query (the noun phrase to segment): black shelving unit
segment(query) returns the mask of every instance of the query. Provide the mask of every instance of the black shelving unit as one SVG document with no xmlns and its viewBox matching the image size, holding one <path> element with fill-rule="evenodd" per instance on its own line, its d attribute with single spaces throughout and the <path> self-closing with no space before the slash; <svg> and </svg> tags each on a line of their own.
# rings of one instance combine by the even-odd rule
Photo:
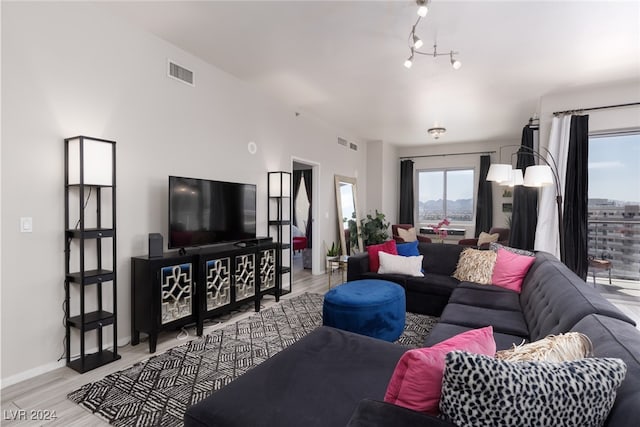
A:
<svg viewBox="0 0 640 427">
<path fill-rule="evenodd" d="M 83 373 L 121 358 L 117 353 L 117 275 L 115 270 L 116 260 L 116 187 L 115 141 L 111 141 L 83 136 L 65 139 L 65 297 L 66 361 L 68 367 Z M 103 332 L 104 327 L 113 327 L 113 350 L 104 349 Z M 87 354 L 86 333 L 95 331 L 97 340 L 95 353 Z M 73 359 L 71 354 L 72 328 L 79 333 L 79 356 Z M 103 302 L 103 290 L 110 288 L 112 295 L 111 312 Z M 79 295 L 79 309 L 72 307 L 71 294 L 76 288 Z M 103 214 L 103 204 L 111 204 L 110 221 Z M 95 206 L 95 214 L 88 214 L 87 209 L 91 200 Z M 77 252 L 77 263 L 72 263 L 72 246 Z M 87 301 L 89 292 L 95 293 L 95 302 Z M 103 244 L 111 244 L 111 251 L 103 250 Z M 104 267 L 110 257 L 112 268 Z M 92 311 L 86 311 L 87 306 L 93 307 Z M 95 245 L 93 253 L 89 247 Z M 77 205 L 77 212 L 72 206 Z"/>
<path fill-rule="evenodd" d="M 268 236 L 273 238 L 277 245 L 277 250 L 276 252 L 278 269 L 277 280 L 277 286 L 281 294 L 287 294 L 291 292 L 292 288 L 292 277 L 291 273 L 292 259 L 292 238 L 291 234 L 292 202 L 291 190 L 292 186 L 291 172 L 278 171 L 278 172 L 268 172 Z M 288 290 L 283 287 L 285 277 L 288 277 Z"/>
</svg>

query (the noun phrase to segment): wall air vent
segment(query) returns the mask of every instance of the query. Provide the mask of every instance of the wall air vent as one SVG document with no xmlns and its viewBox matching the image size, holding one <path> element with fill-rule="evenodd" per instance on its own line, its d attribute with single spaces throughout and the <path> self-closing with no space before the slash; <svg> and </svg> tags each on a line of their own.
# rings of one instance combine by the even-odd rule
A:
<svg viewBox="0 0 640 427">
<path fill-rule="evenodd" d="M 191 86 L 195 86 L 194 79 L 194 75 L 193 71 L 179 65 L 169 59 L 168 64 L 168 76 L 172 78 L 176 79 Z"/>
<path fill-rule="evenodd" d="M 342 146 L 347 147 L 348 143 L 349 142 L 345 139 L 340 137 L 338 137 L 338 144 Z"/>
<path fill-rule="evenodd" d="M 354 143 L 349 143 L 349 148 L 354 151 L 358 151 L 358 145 Z"/>
</svg>

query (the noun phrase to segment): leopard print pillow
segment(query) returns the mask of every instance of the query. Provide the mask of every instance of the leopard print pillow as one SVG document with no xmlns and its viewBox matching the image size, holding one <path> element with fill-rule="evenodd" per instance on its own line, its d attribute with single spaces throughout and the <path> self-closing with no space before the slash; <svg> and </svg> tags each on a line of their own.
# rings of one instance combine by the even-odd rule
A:
<svg viewBox="0 0 640 427">
<path fill-rule="evenodd" d="M 460 255 L 455 272 L 453 273 L 453 277 L 461 281 L 474 282 L 480 284 L 491 284 L 493 271 L 497 256 L 496 252 L 485 250 L 479 250 L 468 248 L 463 251 Z"/>
<path fill-rule="evenodd" d="M 562 363 L 540 362 L 508 362 L 485 356 L 458 351 L 447 353 L 442 386 L 440 409 L 445 418 L 460 426 L 599 426 L 603 425 L 614 403 L 617 389 L 625 378 L 627 367 L 621 359 L 607 358 L 589 358 Z"/>
</svg>

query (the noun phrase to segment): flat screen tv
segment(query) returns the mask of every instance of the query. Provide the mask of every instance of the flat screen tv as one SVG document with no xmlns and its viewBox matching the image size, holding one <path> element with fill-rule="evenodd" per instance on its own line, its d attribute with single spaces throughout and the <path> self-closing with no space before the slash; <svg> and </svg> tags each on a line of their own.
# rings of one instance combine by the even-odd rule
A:
<svg viewBox="0 0 640 427">
<path fill-rule="evenodd" d="M 248 184 L 169 176 L 169 248 L 181 248 L 207 245 L 224 242 L 238 241 L 256 238 L 256 185 Z"/>
</svg>

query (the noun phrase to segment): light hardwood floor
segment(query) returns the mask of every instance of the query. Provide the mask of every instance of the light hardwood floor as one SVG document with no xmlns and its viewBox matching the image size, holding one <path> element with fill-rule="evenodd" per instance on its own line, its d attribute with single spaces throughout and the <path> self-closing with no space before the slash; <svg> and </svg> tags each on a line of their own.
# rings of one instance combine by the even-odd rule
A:
<svg viewBox="0 0 640 427">
<path fill-rule="evenodd" d="M 1 409 L 0 426 L 63 426 L 68 427 L 106 426 L 110 425 L 80 406 L 66 399 L 67 394 L 88 383 L 96 381 L 110 374 L 147 359 L 153 355 L 149 353 L 148 343 L 146 339 L 136 346 L 126 345 L 119 349 L 121 359 L 81 375 L 70 368 L 63 367 L 39 376 L 5 388 L 1 390 Z M 292 292 L 281 299 L 288 299 L 306 292 L 323 294 L 328 290 L 328 275 L 312 276 L 308 270 L 294 270 Z M 254 312 L 253 303 L 246 305 L 246 310 L 217 318 L 212 322 L 205 324 L 204 333 L 209 333 L 214 330 L 252 315 Z M 178 339 L 179 331 L 169 331 L 159 335 L 155 356 L 170 348 L 185 343 L 185 339 Z M 32 411 L 39 411 L 51 414 L 55 413 L 56 418 L 51 420 L 31 420 Z M 262 302 L 262 309 L 276 304 L 274 296 L 266 296 Z M 340 281 L 340 272 L 334 272 L 332 278 L 333 286 Z M 187 329 L 189 333 L 188 340 L 196 337 L 195 326 Z"/>
<path fill-rule="evenodd" d="M 81 375 L 68 368 L 64 367 L 5 388 L 1 392 L 1 401 L 2 417 L 0 423 L 4 426 L 22 425 L 73 426 L 81 427 L 92 426 L 104 426 L 108 424 L 81 407 L 66 399 L 66 395 L 87 383 L 96 381 L 111 373 L 124 369 L 151 356 L 148 352 L 148 343 L 144 341 L 138 346 L 125 345 L 119 351 L 123 358 L 115 362 Z M 615 281 L 613 285 L 609 285 L 607 280 L 598 278 L 596 288 L 608 299 L 636 321 L 640 326 L 640 283 Z M 308 270 L 294 270 L 293 292 L 283 297 L 285 299 L 307 292 L 323 294 L 328 288 L 328 275 L 312 276 Z M 246 311 L 222 317 L 218 322 L 205 325 L 205 334 L 232 322 L 248 317 L 254 313 L 250 306 Z M 186 341 L 177 339 L 178 331 L 164 333 L 159 336 L 156 354 L 159 354 Z M 30 411 L 54 411 L 57 418 L 49 421 L 37 420 L 11 420 L 22 410 L 27 418 L 31 415 Z M 266 308 L 275 304 L 275 299 L 269 295 L 263 301 L 262 307 Z M 334 285 L 340 281 L 340 272 L 333 272 L 332 281 Z M 195 336 L 195 328 L 188 328 L 190 340 Z M 594 287 L 591 278 L 586 284 Z"/>
</svg>

